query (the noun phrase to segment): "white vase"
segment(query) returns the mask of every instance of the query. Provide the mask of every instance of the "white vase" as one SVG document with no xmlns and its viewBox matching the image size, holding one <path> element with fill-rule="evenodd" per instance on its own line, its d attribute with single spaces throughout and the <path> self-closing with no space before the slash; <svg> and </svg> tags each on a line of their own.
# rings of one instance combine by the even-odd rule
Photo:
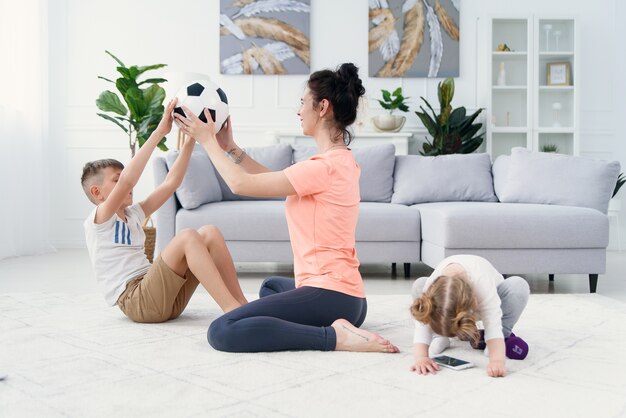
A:
<svg viewBox="0 0 626 418">
<path fill-rule="evenodd" d="M 505 86 L 506 84 L 506 76 L 505 63 L 501 62 L 499 67 L 499 71 L 496 83 L 499 86 Z"/>
<path fill-rule="evenodd" d="M 399 132 L 402 127 L 403 127 L 406 120 L 406 116 L 400 116 L 385 114 L 383 115 L 379 115 L 372 118 L 372 123 L 377 131 L 382 132 Z"/>
</svg>

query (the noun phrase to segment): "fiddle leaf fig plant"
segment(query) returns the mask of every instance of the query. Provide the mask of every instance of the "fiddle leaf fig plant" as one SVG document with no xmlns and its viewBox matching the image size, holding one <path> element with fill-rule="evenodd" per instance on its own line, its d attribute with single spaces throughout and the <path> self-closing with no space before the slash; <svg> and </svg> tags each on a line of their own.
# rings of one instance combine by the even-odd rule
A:
<svg viewBox="0 0 626 418">
<path fill-rule="evenodd" d="M 103 91 L 95 102 L 97 106 L 103 113 L 96 113 L 101 117 L 117 125 L 128 135 L 131 157 L 135 155 L 137 144 L 140 148 L 156 128 L 163 115 L 164 109 L 163 102 L 166 95 L 165 90 L 158 84 L 168 80 L 161 78 L 150 78 L 139 80 L 140 76 L 148 71 L 163 68 L 167 64 L 158 64 L 143 66 L 127 66 L 109 51 L 104 51 L 115 60 L 118 65 L 116 69 L 121 76 L 114 81 L 99 75 L 99 78 L 114 85 L 119 93 L 108 90 Z M 157 146 L 162 150 L 168 150 L 164 136 Z"/>
<path fill-rule="evenodd" d="M 483 109 L 479 109 L 471 115 L 467 116 L 465 107 L 452 108 L 451 103 L 454 93 L 454 78 L 448 78 L 438 84 L 438 97 L 440 104 L 440 113 L 437 114 L 427 100 L 422 97 L 421 98 L 432 114 L 432 116 L 420 105 L 421 112 L 415 112 L 425 126 L 432 138 L 432 143 L 427 139 L 420 154 L 426 156 L 431 156 L 460 153 L 465 154 L 474 152 L 482 143 L 484 133 L 477 134 L 482 127 L 482 123 L 473 123 Z"/>
</svg>

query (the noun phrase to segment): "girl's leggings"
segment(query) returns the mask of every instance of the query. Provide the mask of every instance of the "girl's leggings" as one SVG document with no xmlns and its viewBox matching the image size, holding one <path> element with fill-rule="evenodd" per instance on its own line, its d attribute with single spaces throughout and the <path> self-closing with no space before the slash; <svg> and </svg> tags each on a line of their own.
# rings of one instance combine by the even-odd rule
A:
<svg viewBox="0 0 626 418">
<path fill-rule="evenodd" d="M 211 323 L 207 335 L 209 344 L 217 350 L 231 352 L 262 352 L 292 350 L 312 350 L 333 351 L 336 345 L 336 334 L 331 325 L 335 320 L 343 318 L 358 327 L 363 323 L 367 312 L 367 299 L 350 296 L 336 291 L 304 286 L 296 289 L 294 279 L 274 276 L 264 280 L 259 293 L 260 298 L 223 315 Z"/>
</svg>

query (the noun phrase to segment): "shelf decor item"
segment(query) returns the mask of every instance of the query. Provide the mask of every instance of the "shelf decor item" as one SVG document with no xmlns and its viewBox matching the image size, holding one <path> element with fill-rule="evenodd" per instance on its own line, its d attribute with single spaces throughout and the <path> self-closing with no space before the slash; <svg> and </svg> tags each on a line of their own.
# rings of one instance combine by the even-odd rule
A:
<svg viewBox="0 0 626 418">
<path fill-rule="evenodd" d="M 541 147 L 541 152 L 550 153 L 558 153 L 559 151 L 558 146 L 554 144 L 546 144 L 542 146 Z"/>
<path fill-rule="evenodd" d="M 378 115 L 372 118 L 372 123 L 377 131 L 382 132 L 399 132 L 404 125 L 407 117 L 403 116 L 393 115 L 394 111 L 399 110 L 403 112 L 408 112 L 409 108 L 406 103 L 408 97 L 404 97 L 402 93 L 402 88 L 398 86 L 392 93 L 384 89 L 381 90 L 382 94 L 382 100 L 378 99 L 379 104 L 388 111 L 388 114 Z"/>
<path fill-rule="evenodd" d="M 499 71 L 496 83 L 499 86 L 505 86 L 506 84 L 506 73 L 505 64 L 504 62 L 500 62 L 499 67 Z"/>
<path fill-rule="evenodd" d="M 545 47 L 545 51 L 549 51 L 549 35 L 552 28 L 552 25 L 550 24 L 544 24 L 543 29 L 544 27 L 546 43 Z"/>
<path fill-rule="evenodd" d="M 561 126 L 559 118 L 559 115 L 562 108 L 562 104 L 559 102 L 554 102 L 553 104 L 552 102 L 553 117 L 554 119 L 552 127 L 559 127 Z"/>
<path fill-rule="evenodd" d="M 423 146 L 423 150 L 419 153 L 424 156 L 432 156 L 450 154 L 468 154 L 473 152 L 482 144 L 484 132 L 478 133 L 482 127 L 482 123 L 473 123 L 483 109 L 480 108 L 470 116 L 466 116 L 466 111 L 465 107 L 452 108 L 451 103 L 454 93 L 454 81 L 451 77 L 438 84 L 438 96 L 440 104 L 440 113 L 436 114 L 432 107 L 425 98 L 421 98 L 432 113 L 432 117 L 421 105 L 422 112 L 415 112 L 422 122 L 432 137 L 432 143 L 427 138 Z"/>
<path fill-rule="evenodd" d="M 568 62 L 557 62 L 553 63 L 547 63 L 547 85 L 552 86 L 569 86 L 571 83 L 571 64 Z"/>
</svg>

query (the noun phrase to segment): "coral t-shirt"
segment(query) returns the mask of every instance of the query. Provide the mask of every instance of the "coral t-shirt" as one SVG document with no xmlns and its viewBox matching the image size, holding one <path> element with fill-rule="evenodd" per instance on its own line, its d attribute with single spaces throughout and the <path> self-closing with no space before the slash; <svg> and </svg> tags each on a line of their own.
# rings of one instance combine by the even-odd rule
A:
<svg viewBox="0 0 626 418">
<path fill-rule="evenodd" d="M 331 290 L 361 298 L 365 296 L 355 246 L 355 232 L 357 223 L 360 198 L 359 183 L 360 169 L 350 150 L 339 149 L 320 154 L 288 167 L 284 172 L 297 194 L 286 198 L 286 215 L 294 258 L 294 267 L 296 287 L 307 286 Z"/>
</svg>

